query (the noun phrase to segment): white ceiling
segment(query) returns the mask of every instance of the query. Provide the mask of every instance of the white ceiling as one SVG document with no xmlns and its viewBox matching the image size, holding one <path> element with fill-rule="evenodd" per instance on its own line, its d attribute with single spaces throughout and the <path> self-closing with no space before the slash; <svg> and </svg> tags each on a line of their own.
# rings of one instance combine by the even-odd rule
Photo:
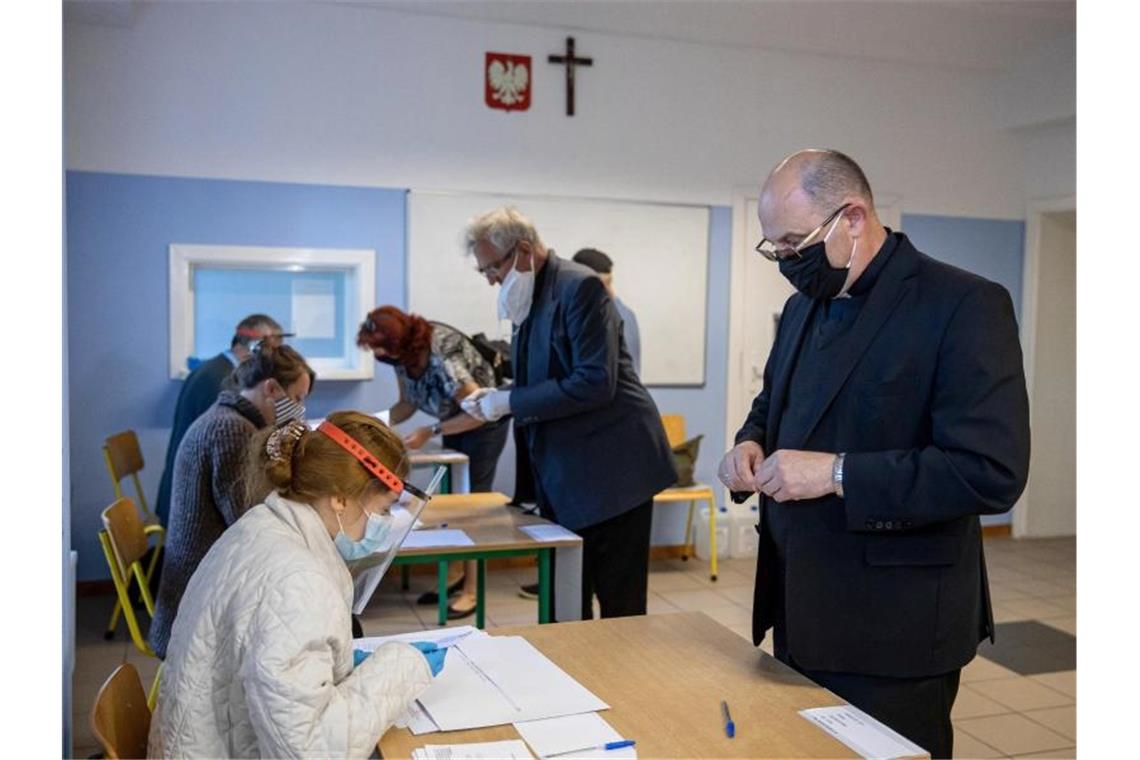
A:
<svg viewBox="0 0 1140 760">
<path fill-rule="evenodd" d="M 571 32 L 594 32 L 723 45 L 739 46 L 986 71 L 1008 70 L 1037 48 L 1061 36 L 1076 37 L 1076 0 L 331 0 L 407 12 L 484 21 L 559 28 Z"/>
</svg>

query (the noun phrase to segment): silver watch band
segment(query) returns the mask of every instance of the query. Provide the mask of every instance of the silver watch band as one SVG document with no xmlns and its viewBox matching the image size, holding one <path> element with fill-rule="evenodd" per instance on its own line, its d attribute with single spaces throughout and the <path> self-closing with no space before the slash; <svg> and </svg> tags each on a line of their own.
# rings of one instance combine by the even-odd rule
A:
<svg viewBox="0 0 1140 760">
<path fill-rule="evenodd" d="M 835 492 L 840 498 L 844 498 L 844 490 L 843 486 L 844 476 L 844 465 L 845 453 L 839 453 L 833 462 L 832 471 L 832 481 L 835 487 Z"/>
</svg>

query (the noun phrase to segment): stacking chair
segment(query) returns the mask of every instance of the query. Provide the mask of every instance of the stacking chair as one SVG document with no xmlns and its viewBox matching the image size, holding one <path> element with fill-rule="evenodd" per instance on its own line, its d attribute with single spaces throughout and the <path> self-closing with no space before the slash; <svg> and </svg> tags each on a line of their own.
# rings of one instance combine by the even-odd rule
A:
<svg viewBox="0 0 1140 760">
<path fill-rule="evenodd" d="M 122 480 L 130 475 L 133 482 L 138 504 L 144 522 L 153 529 L 147 532 L 154 537 L 153 549 L 146 569 L 145 584 L 149 587 L 150 581 L 158 564 L 165 537 L 165 531 L 158 519 L 150 510 L 138 475 L 144 466 L 144 462 L 136 434 L 133 430 L 128 430 L 106 437 L 103 449 L 104 457 L 111 476 L 116 499 L 123 498 Z M 116 602 L 105 635 L 106 640 L 113 638 L 121 610 L 120 603 Z"/>
<path fill-rule="evenodd" d="M 104 756 L 110 760 L 117 760 L 121 758 L 147 758 L 148 738 L 151 719 L 151 708 L 146 699 L 138 671 L 133 664 L 126 663 L 117 667 L 100 688 L 90 714 L 90 726 L 95 737 L 102 747 Z"/>
<path fill-rule="evenodd" d="M 137 509 L 129 498 L 120 498 L 102 512 L 103 530 L 99 531 L 99 539 L 106 558 L 121 610 L 125 619 L 133 643 L 140 652 L 152 657 L 157 657 L 146 641 L 130 599 L 132 578 L 136 583 L 147 614 L 153 618 L 154 604 L 148 584 L 148 577 L 142 566 L 141 560 L 148 547 L 147 535 L 159 530 L 158 526 L 143 524 Z M 148 698 L 151 707 L 156 696 L 161 674 L 161 665 L 155 676 Z"/>
<path fill-rule="evenodd" d="M 704 502 L 708 505 L 710 526 L 710 579 L 716 582 L 718 571 L 716 537 L 716 508 L 714 491 L 709 485 L 697 483 L 692 486 L 684 487 L 672 487 L 661 492 L 654 497 L 654 503 L 667 503 L 688 502 L 689 506 L 687 518 L 682 559 L 687 561 L 690 549 L 694 545 L 693 536 L 693 521 L 695 505 L 699 502 Z M 661 419 L 666 432 L 668 442 L 671 447 L 676 446 L 686 440 L 685 429 L 685 420 L 682 415 L 664 414 Z"/>
</svg>

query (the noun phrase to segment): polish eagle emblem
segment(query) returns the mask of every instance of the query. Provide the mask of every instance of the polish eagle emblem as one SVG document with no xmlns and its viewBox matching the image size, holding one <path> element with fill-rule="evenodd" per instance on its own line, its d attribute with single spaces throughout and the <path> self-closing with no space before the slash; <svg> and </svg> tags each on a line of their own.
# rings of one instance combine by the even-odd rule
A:
<svg viewBox="0 0 1140 760">
<path fill-rule="evenodd" d="M 528 110 L 530 103 L 530 76 L 531 60 L 530 56 L 522 56 L 500 53 L 487 53 L 485 71 L 485 102 L 489 107 L 506 110 Z"/>
</svg>

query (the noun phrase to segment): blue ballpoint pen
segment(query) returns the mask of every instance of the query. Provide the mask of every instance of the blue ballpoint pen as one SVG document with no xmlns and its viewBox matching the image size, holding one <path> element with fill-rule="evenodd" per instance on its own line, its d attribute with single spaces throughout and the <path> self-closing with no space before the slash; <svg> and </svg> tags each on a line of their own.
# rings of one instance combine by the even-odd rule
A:
<svg viewBox="0 0 1140 760">
<path fill-rule="evenodd" d="M 636 745 L 634 740 L 622 740 L 618 741 L 609 742 L 603 745 L 598 745 L 586 747 L 549 754 L 542 756 L 548 758 L 555 757 L 582 752 L 601 750 L 605 751 L 619 749 Z"/>
<path fill-rule="evenodd" d="M 734 738 L 735 730 L 735 726 L 730 714 L 727 702 L 722 700 L 721 706 L 722 710 L 722 715 L 725 725 L 725 731 L 728 738 Z"/>
</svg>

